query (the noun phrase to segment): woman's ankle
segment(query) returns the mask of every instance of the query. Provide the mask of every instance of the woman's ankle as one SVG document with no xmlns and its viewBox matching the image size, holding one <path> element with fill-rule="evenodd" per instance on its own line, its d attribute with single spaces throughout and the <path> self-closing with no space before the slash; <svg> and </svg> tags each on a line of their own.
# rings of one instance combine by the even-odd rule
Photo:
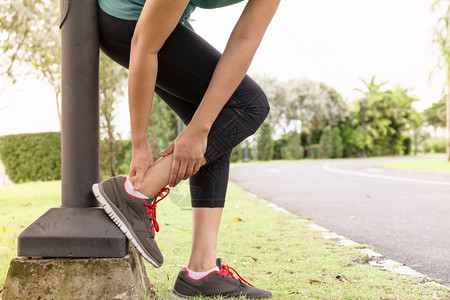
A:
<svg viewBox="0 0 450 300">
<path fill-rule="evenodd" d="M 190 270 L 197 272 L 202 272 L 210 270 L 218 265 L 216 263 L 216 258 L 212 259 L 204 259 L 196 260 L 191 259 L 189 263 L 187 268 Z"/>
</svg>

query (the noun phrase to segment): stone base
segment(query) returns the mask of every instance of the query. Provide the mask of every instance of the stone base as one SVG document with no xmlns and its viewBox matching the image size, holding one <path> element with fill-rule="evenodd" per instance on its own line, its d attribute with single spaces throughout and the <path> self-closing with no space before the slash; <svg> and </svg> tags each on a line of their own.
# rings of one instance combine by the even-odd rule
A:
<svg viewBox="0 0 450 300">
<path fill-rule="evenodd" d="M 135 249 L 131 248 L 130 253 L 122 258 L 63 258 L 41 259 L 16 258 L 11 261 L 10 266 L 1 296 L 3 300 L 28 299 L 56 300 L 63 299 L 78 299 L 82 300 L 89 299 L 149 299 L 156 293 L 148 278 L 142 258 Z"/>
</svg>

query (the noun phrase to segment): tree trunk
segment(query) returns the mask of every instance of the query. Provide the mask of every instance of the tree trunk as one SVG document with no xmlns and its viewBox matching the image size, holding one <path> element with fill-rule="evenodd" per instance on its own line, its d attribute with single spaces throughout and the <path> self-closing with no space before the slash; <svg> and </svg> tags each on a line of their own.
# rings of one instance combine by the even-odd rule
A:
<svg viewBox="0 0 450 300">
<path fill-rule="evenodd" d="M 450 161 L 450 90 L 448 93 L 447 91 L 446 108 L 446 134 L 445 132 L 446 140 L 447 160 Z M 448 67 L 447 74 L 447 86 L 450 87 L 450 67 Z"/>
</svg>

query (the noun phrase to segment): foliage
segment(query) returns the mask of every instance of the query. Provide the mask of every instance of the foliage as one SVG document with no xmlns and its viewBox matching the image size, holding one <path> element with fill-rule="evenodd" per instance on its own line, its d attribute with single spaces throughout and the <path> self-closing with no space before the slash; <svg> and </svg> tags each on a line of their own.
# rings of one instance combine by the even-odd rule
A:
<svg viewBox="0 0 450 300">
<path fill-rule="evenodd" d="M 446 142 L 445 138 L 429 138 L 426 143 L 426 148 L 427 152 L 432 153 L 446 153 Z"/>
<path fill-rule="evenodd" d="M 159 158 L 158 153 L 163 150 L 175 139 L 177 135 L 178 123 L 178 119 L 176 115 L 169 107 L 160 97 L 155 94 L 153 100 L 151 116 L 150 123 L 148 129 L 148 140 L 153 152 L 154 160 L 156 160 Z"/>
<path fill-rule="evenodd" d="M 276 140 L 274 140 L 273 155 L 273 159 L 276 160 L 281 159 L 283 158 L 282 153 L 282 148 L 286 146 L 288 142 L 288 138 L 286 134 L 280 138 Z"/>
<path fill-rule="evenodd" d="M 314 159 L 315 159 L 319 158 L 320 152 L 320 144 L 313 144 L 309 146 L 308 157 Z"/>
<path fill-rule="evenodd" d="M 242 143 L 233 148 L 231 155 L 231 157 L 230 161 L 233 163 L 235 163 L 243 160 L 244 154 L 244 149 L 242 145 L 244 143 Z"/>
<path fill-rule="evenodd" d="M 300 144 L 300 135 L 296 132 L 294 131 L 289 133 L 285 135 L 286 143 L 286 145 L 281 148 L 281 158 L 284 159 L 291 160 L 295 160 L 300 159 L 304 157 L 304 149 Z"/>
<path fill-rule="evenodd" d="M 288 81 L 288 87 L 286 114 L 288 120 L 301 120 L 303 126 L 310 134 L 315 130 L 321 129 L 327 125 L 334 126 L 345 120 L 347 113 L 347 107 L 341 96 L 333 89 L 322 83 L 318 83 L 305 79 Z M 311 136 L 308 144 L 311 144 Z"/>
<path fill-rule="evenodd" d="M 336 126 L 332 128 L 331 132 L 330 141 L 332 148 L 332 158 L 342 158 L 343 156 L 343 146 L 342 139 L 340 135 L 340 131 L 339 127 Z"/>
<path fill-rule="evenodd" d="M 319 156 L 325 158 L 331 158 L 333 154 L 333 149 L 331 143 L 331 128 L 332 127 L 328 126 L 324 128 L 321 138 L 320 143 L 320 145 Z"/>
<path fill-rule="evenodd" d="M 282 121 L 285 113 L 286 101 L 286 88 L 284 84 L 277 81 L 275 78 L 263 76 L 254 76 L 253 79 L 258 83 L 265 93 L 267 97 L 271 107 L 270 112 L 267 119 L 270 123 L 273 128 L 281 127 L 285 131 L 286 129 Z"/>
<path fill-rule="evenodd" d="M 116 156 L 115 154 L 116 169 L 115 169 L 117 174 L 125 174 L 125 175 L 129 174 L 131 161 L 132 157 L 132 145 L 131 140 L 119 140 L 115 142 L 117 143 L 117 145 Z"/>
<path fill-rule="evenodd" d="M 105 55 L 101 53 L 100 58 L 99 90 L 100 112 L 100 173 L 102 178 L 114 176 L 120 173 L 117 169 L 121 165 L 120 161 L 117 161 L 116 156 L 120 146 L 118 141 L 120 138 L 116 132 L 114 123 L 113 122 L 115 114 L 114 113 L 115 106 L 118 98 L 124 95 L 124 91 L 127 75 L 126 70 L 117 64 Z"/>
<path fill-rule="evenodd" d="M 1 46 L 1 73 L 6 75 L 14 84 L 17 79 L 25 74 L 36 71 L 38 76 L 53 87 L 58 108 L 58 116 L 61 117 L 59 111 L 59 98 L 61 91 L 61 79 L 60 64 L 61 60 L 58 22 L 59 16 L 58 11 L 58 1 L 54 0 L 5 0 L 0 3 L 0 32 L 3 42 Z"/>
<path fill-rule="evenodd" d="M 342 146 L 343 150 L 342 153 L 342 157 L 357 157 L 361 156 L 361 149 L 360 145 L 362 145 L 362 140 L 360 141 L 357 139 L 363 137 L 358 133 L 357 133 L 352 125 L 353 119 L 351 118 L 347 118 L 346 121 L 339 126 L 340 130 L 340 134 L 342 141 Z"/>
<path fill-rule="evenodd" d="M 394 89 L 383 89 L 384 83 L 376 84 L 374 76 L 369 83 L 365 82 L 364 100 L 358 99 L 353 103 L 352 118 L 352 124 L 355 129 L 355 140 L 357 144 L 361 149 L 365 145 L 369 155 L 394 155 L 402 151 L 401 136 L 403 131 L 408 130 L 422 122 L 420 115 L 412 107 L 412 103 L 417 100 L 410 96 L 408 90 L 397 85 Z M 366 134 L 362 137 L 362 119 L 364 119 L 365 129 Z"/>
<path fill-rule="evenodd" d="M 343 154 L 343 148 L 342 139 L 340 136 L 340 130 L 338 126 L 332 127 L 328 126 L 323 129 L 320 141 L 320 145 L 319 156 L 326 158 L 341 158 Z"/>
<path fill-rule="evenodd" d="M 402 153 L 403 155 L 407 155 L 411 154 L 412 144 L 412 138 L 409 136 L 403 136 L 402 139 Z"/>
<path fill-rule="evenodd" d="M 443 12 L 442 16 L 438 18 L 437 22 L 434 29 L 434 35 L 433 42 L 438 46 L 439 52 L 440 63 L 440 67 L 446 71 L 447 76 L 446 80 L 447 90 L 450 86 L 450 4 L 448 0 L 434 0 L 431 8 L 435 11 Z M 450 161 L 450 95 L 447 91 L 446 99 L 446 131 L 447 139 L 446 144 L 447 160 Z"/>
<path fill-rule="evenodd" d="M 435 128 L 440 127 L 444 128 L 446 124 L 446 98 L 444 97 L 439 100 L 439 101 L 434 103 L 422 113 L 425 120 L 427 124 L 432 126 Z"/>
<path fill-rule="evenodd" d="M 262 161 L 266 161 L 271 159 L 273 154 L 273 140 L 271 135 L 272 131 L 270 123 L 266 121 L 262 124 L 258 130 L 258 135 L 256 148 L 257 154 L 257 159 Z"/>
<path fill-rule="evenodd" d="M 59 132 L 49 132 L 47 133 L 10 135 L 1 137 L 0 142 L 0 156 L 10 179 L 15 183 L 33 181 L 41 181 L 56 180 L 61 178 L 61 136 Z"/>
</svg>

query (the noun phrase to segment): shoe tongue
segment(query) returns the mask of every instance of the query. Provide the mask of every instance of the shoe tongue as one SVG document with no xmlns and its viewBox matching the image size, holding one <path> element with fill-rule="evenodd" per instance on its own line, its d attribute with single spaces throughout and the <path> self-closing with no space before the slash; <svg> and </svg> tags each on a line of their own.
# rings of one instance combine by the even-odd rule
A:
<svg viewBox="0 0 450 300">
<path fill-rule="evenodd" d="M 220 270 L 222 263 L 222 262 L 221 258 L 217 258 L 216 260 L 216 264 Z"/>
</svg>

